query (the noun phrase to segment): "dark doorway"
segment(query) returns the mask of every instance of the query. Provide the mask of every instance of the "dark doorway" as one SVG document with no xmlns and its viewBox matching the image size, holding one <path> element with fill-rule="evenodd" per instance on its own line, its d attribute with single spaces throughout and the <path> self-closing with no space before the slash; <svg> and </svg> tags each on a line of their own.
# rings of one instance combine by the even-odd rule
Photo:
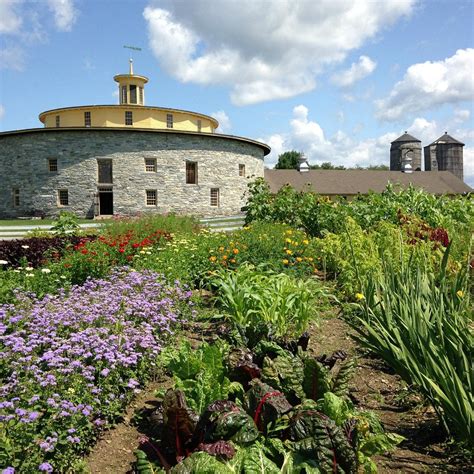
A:
<svg viewBox="0 0 474 474">
<path fill-rule="evenodd" d="M 99 215 L 113 215 L 113 193 L 111 192 L 99 192 Z"/>
</svg>

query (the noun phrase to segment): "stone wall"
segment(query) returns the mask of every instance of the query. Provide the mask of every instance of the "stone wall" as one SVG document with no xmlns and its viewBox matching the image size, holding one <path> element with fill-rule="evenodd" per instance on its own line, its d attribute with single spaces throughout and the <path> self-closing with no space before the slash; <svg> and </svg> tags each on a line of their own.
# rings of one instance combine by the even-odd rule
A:
<svg viewBox="0 0 474 474">
<path fill-rule="evenodd" d="M 94 216 L 98 179 L 98 159 L 111 159 L 113 164 L 113 197 L 114 215 L 134 215 L 146 212 L 172 212 L 205 216 L 237 214 L 245 203 L 244 194 L 250 179 L 263 175 L 264 146 L 251 141 L 215 135 L 119 130 L 95 130 L 89 129 L 67 130 L 40 130 L 32 132 L 0 135 L 0 218 L 34 215 L 54 216 L 63 210 L 71 211 L 81 217 Z M 196 162 L 198 169 L 198 184 L 186 184 L 186 161 Z M 68 189 L 69 205 L 61 208 L 58 204 L 58 192 L 62 189 Z M 146 206 L 146 190 L 157 190 L 157 206 Z M 220 195 L 219 207 L 210 206 L 210 188 L 218 188 Z M 145 172 L 145 158 L 156 158 L 157 172 Z M 47 161 L 51 158 L 58 159 L 58 172 L 50 172 Z M 15 208 L 13 198 L 13 189 L 20 189 L 20 205 Z M 239 164 L 244 164 L 246 177 L 239 176 Z"/>
</svg>

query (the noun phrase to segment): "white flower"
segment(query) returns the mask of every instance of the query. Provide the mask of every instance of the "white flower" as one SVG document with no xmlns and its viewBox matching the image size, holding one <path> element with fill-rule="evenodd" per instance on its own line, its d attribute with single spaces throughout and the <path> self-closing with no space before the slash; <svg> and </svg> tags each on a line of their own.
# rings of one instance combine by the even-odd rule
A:
<svg viewBox="0 0 474 474">
<path fill-rule="evenodd" d="M 34 277 L 34 274 L 33 273 L 30 273 L 26 274 L 26 277 Z"/>
<path fill-rule="evenodd" d="M 41 272 L 46 274 L 51 273 L 51 270 L 47 268 L 43 268 L 41 271 Z"/>
<path fill-rule="evenodd" d="M 24 249 L 28 249 L 30 247 L 27 245 L 22 245 L 21 247 Z"/>
<path fill-rule="evenodd" d="M 61 275 L 60 278 L 62 279 L 66 279 L 67 277 L 63 275 Z"/>
<path fill-rule="evenodd" d="M 4 260 L 0 260 L 0 265 L 7 265 L 8 263 L 8 262 Z"/>
<path fill-rule="evenodd" d="M 142 254 L 145 254 L 145 251 L 142 250 L 138 253 Z"/>
<path fill-rule="evenodd" d="M 149 251 L 144 252 L 148 255 L 151 255 L 151 252 Z"/>
<path fill-rule="evenodd" d="M 26 271 L 30 271 L 30 272 L 34 270 L 34 268 L 32 267 L 26 267 L 25 269 Z"/>
<path fill-rule="evenodd" d="M 12 270 L 16 273 L 21 273 L 21 271 L 17 269 Z"/>
</svg>

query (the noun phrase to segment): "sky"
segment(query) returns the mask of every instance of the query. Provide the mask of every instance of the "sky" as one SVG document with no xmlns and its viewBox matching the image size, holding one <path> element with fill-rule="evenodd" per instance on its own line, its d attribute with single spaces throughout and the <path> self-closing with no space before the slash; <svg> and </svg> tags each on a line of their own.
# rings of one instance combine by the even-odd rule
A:
<svg viewBox="0 0 474 474">
<path fill-rule="evenodd" d="M 273 167 L 280 153 L 289 150 L 302 151 L 311 163 L 330 162 L 348 167 L 389 164 L 390 143 L 407 130 L 426 146 L 446 132 L 464 143 L 464 180 L 474 188 L 474 0 L 237 0 L 0 0 L 0 131 L 40 127 L 38 113 L 55 107 L 118 103 L 117 86 L 112 76 L 128 72 L 128 60 L 132 52 L 135 73 L 149 77 L 146 92 L 146 104 L 195 111 L 214 116 L 220 123 L 219 132 L 263 141 L 272 147 L 272 153 L 264 159 L 266 166 Z M 141 51 L 127 50 L 124 45 L 140 47 Z"/>
</svg>

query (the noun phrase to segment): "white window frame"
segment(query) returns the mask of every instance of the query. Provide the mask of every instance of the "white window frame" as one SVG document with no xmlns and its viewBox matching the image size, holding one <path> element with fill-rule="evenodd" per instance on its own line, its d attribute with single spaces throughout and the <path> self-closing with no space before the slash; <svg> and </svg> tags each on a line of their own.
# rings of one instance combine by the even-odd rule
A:
<svg viewBox="0 0 474 474">
<path fill-rule="evenodd" d="M 157 162 L 156 158 L 146 158 L 144 159 L 145 163 L 145 172 L 150 173 L 156 173 L 157 171 Z"/>
</svg>

